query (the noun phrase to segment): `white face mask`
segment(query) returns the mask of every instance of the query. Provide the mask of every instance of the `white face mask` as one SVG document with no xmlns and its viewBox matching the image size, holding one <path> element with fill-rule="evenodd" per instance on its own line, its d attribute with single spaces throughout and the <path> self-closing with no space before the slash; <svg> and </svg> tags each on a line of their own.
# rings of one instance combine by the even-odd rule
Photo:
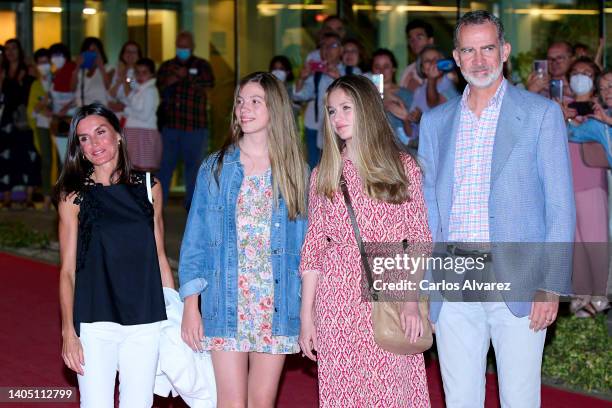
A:
<svg viewBox="0 0 612 408">
<path fill-rule="evenodd" d="M 56 68 L 57 69 L 61 69 L 65 64 L 66 60 L 64 56 L 60 55 L 55 55 L 51 57 L 51 62 Z"/>
<path fill-rule="evenodd" d="M 592 90 L 593 86 L 593 80 L 589 76 L 582 74 L 575 74 L 570 77 L 570 87 L 573 92 L 577 95 L 583 95 L 588 94 Z"/>
<path fill-rule="evenodd" d="M 49 74 L 51 70 L 51 64 L 47 63 L 41 63 L 43 64 L 38 64 L 37 66 L 39 73 L 43 76 L 45 76 Z"/>
<path fill-rule="evenodd" d="M 286 71 L 278 69 L 274 69 L 276 70 L 271 71 L 271 74 L 275 76 L 276 78 L 282 82 L 285 82 L 287 75 Z"/>
</svg>

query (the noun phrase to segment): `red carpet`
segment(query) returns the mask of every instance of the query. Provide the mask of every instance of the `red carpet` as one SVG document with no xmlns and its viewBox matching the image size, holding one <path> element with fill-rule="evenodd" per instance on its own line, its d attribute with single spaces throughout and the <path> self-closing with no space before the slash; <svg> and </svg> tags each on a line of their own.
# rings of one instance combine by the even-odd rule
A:
<svg viewBox="0 0 612 408">
<path fill-rule="evenodd" d="M 0 351 L 0 387 L 14 386 L 45 387 L 57 386 L 76 387 L 76 375 L 64 367 L 61 357 L 61 331 L 58 296 L 58 267 L 0 253 L 0 269 L 3 292 L 0 298 Z M 281 384 L 278 406 L 296 408 L 317 406 L 316 366 L 295 354 L 288 359 Z M 542 387 L 542 408 L 571 408 L 582 407 L 597 408 L 612 407 L 608 402 L 546 386 Z M 431 360 L 426 363 L 432 408 L 444 407 L 442 385 L 437 362 Z M 498 408 L 496 377 L 490 374 L 487 378 L 486 408 Z M 155 407 L 171 408 L 186 407 L 180 399 L 155 398 Z M 46 403 L 40 406 L 48 408 L 77 406 L 77 403 Z M 32 407 L 33 403 L 25 404 L 14 403 L 6 404 L 0 403 L 0 406 L 15 407 Z"/>
</svg>

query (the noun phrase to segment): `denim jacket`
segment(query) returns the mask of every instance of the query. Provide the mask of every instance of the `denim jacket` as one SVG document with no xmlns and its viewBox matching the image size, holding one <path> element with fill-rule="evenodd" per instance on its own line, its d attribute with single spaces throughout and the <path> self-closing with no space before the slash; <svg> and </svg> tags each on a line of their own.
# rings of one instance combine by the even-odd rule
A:
<svg viewBox="0 0 612 408">
<path fill-rule="evenodd" d="M 234 337 L 237 329 L 238 263 L 237 230 L 235 217 L 237 200 L 244 176 L 243 166 L 240 162 L 240 150 L 230 146 L 223 159 L 223 165 L 218 184 L 214 176 L 214 165 L 217 154 L 210 155 L 202 165 L 199 171 L 194 195 L 181 247 L 179 267 L 180 295 L 183 300 L 188 296 L 202 293 L 201 306 L 205 335 L 211 337 Z M 274 288 L 274 309 L 272 327 L 272 335 L 298 336 L 300 325 L 301 281 L 298 271 L 301 249 L 307 226 L 307 217 L 300 217 L 293 221 L 288 218 L 287 208 L 283 199 L 279 197 L 278 206 L 273 205 L 270 235 L 270 257 L 272 265 Z"/>
</svg>

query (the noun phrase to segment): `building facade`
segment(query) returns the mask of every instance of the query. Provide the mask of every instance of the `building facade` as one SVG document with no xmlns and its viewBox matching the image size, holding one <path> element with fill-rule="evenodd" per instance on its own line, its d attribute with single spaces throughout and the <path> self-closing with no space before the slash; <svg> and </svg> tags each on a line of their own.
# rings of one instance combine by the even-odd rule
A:
<svg viewBox="0 0 612 408">
<path fill-rule="evenodd" d="M 78 53 L 82 39 L 87 36 L 97 36 L 104 42 L 110 62 L 116 63 L 121 45 L 128 40 L 135 40 L 141 44 L 146 54 L 158 63 L 175 55 L 174 38 L 180 30 L 189 30 L 194 33 L 196 44 L 195 53 L 211 61 L 216 77 L 216 86 L 210 96 L 213 145 L 218 144 L 227 130 L 234 86 L 238 78 L 256 70 L 267 70 L 270 59 L 275 55 L 286 55 L 292 61 L 296 74 L 305 57 L 316 45 L 316 35 L 325 16 L 338 14 L 346 21 L 347 36 L 361 40 L 367 53 L 381 46 L 394 51 L 399 63 L 399 73 L 414 56 L 409 55 L 404 32 L 405 25 L 414 18 L 424 19 L 433 25 L 437 44 L 450 56 L 453 28 L 456 20 L 461 14 L 474 9 L 486 9 L 501 17 L 505 25 L 508 39 L 512 44 L 512 67 L 517 75 L 526 76 L 531 69 L 531 60 L 544 57 L 547 45 L 554 40 L 586 43 L 595 53 L 601 36 L 605 39 L 604 59 L 609 67 L 612 63 L 612 1 L 594 0 L 509 0 L 487 1 L 437 0 L 382 1 L 336 0 L 150 0 L 146 1 L 118 0 L 22 0 L 0 2 L 0 42 L 18 36 L 29 54 L 39 48 L 61 41 L 68 45 L 74 55 Z"/>
</svg>

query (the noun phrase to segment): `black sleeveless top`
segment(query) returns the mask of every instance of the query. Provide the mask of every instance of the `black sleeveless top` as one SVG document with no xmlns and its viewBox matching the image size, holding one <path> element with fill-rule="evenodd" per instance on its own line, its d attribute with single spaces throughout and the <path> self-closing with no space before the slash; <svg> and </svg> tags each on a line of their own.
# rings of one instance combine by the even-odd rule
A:
<svg viewBox="0 0 612 408">
<path fill-rule="evenodd" d="M 80 335 L 80 324 L 103 321 L 127 325 L 133 325 L 157 322 L 167 319 L 154 234 L 153 206 L 148 200 L 145 173 L 134 172 L 131 177 L 131 184 L 118 184 L 107 186 L 96 183 L 88 176 L 82 191 L 77 194 L 74 203 L 80 206 L 78 228 L 77 261 L 75 280 L 74 311 L 74 325 L 77 335 Z"/>
</svg>

